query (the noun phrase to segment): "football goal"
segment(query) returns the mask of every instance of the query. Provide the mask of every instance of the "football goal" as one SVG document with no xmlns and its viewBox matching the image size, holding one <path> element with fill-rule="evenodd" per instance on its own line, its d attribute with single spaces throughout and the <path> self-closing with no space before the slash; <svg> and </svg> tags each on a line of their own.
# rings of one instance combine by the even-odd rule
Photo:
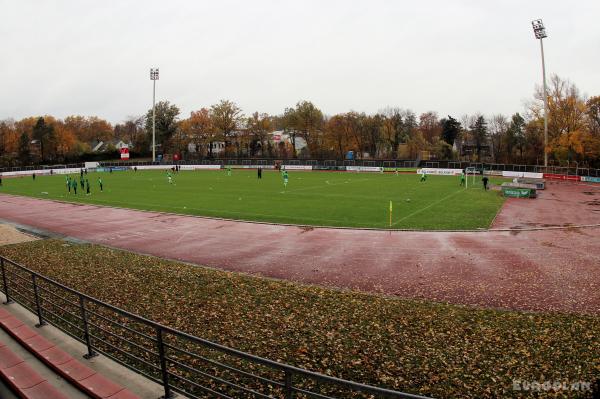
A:
<svg viewBox="0 0 600 399">
<path fill-rule="evenodd" d="M 480 178 L 481 173 L 479 169 L 475 167 L 467 167 L 465 170 L 465 188 L 469 188 L 469 186 L 470 186 L 474 187 L 476 183 L 481 181 L 481 176 Z M 469 179 L 471 176 L 471 180 Z"/>
</svg>

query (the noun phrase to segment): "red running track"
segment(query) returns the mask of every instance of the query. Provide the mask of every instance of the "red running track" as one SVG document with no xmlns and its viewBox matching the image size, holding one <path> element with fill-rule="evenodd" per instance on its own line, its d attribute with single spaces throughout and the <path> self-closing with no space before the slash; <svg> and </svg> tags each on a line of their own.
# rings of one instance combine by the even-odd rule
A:
<svg viewBox="0 0 600 399">
<path fill-rule="evenodd" d="M 416 232 L 313 228 L 240 222 L 67 203 L 4 195 L 0 195 L 0 219 L 95 243 L 222 269 L 302 282 L 391 294 L 406 298 L 414 298 L 488 307 L 540 311 L 555 311 L 600 314 L 600 186 L 561 183 L 553 183 L 535 200 L 509 198 L 489 231 L 471 232 Z M 588 227 L 564 227 L 572 225 L 588 225 Z"/>
</svg>

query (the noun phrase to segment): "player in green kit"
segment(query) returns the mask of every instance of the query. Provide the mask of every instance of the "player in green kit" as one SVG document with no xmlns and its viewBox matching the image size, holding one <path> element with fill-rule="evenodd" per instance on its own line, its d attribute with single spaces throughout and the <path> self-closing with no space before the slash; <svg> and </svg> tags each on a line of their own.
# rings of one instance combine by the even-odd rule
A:
<svg viewBox="0 0 600 399">
<path fill-rule="evenodd" d="M 460 186 L 464 186 L 465 184 L 465 176 L 464 172 L 461 172 L 460 181 Z"/>
<path fill-rule="evenodd" d="M 232 175 L 232 171 L 231 166 L 228 166 L 227 169 L 227 176 L 231 176 Z"/>
<path fill-rule="evenodd" d="M 168 183 L 171 184 L 172 184 L 172 176 L 170 172 L 167 172 Z"/>
<path fill-rule="evenodd" d="M 76 196 L 77 193 L 77 187 L 78 185 L 76 180 L 74 179 L 72 179 L 72 185 L 73 191 Z"/>
<path fill-rule="evenodd" d="M 284 187 L 287 188 L 288 180 L 288 172 L 284 170 L 283 175 Z"/>
<path fill-rule="evenodd" d="M 427 180 L 427 173 L 426 175 L 425 171 L 422 171 L 420 182 L 423 182 Z"/>
<path fill-rule="evenodd" d="M 69 193 L 71 192 L 71 185 L 70 176 L 66 176 L 66 186 Z"/>
<path fill-rule="evenodd" d="M 103 183 L 101 178 L 99 178 L 98 181 L 101 193 L 102 191 L 103 193 Z"/>
</svg>

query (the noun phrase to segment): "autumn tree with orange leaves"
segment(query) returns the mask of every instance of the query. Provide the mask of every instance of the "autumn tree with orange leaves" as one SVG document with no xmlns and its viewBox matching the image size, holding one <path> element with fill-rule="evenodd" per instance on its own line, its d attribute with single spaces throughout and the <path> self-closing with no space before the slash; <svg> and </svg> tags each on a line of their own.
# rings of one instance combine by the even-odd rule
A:
<svg viewBox="0 0 600 399">
<path fill-rule="evenodd" d="M 212 155 L 214 143 L 217 138 L 216 131 L 210 114 L 210 110 L 206 108 L 202 108 L 197 111 L 192 111 L 189 118 L 185 119 L 180 122 L 180 128 L 187 142 L 195 144 L 196 152 L 202 156 L 208 154 Z"/>
<path fill-rule="evenodd" d="M 544 149 L 556 162 L 569 161 L 585 161 L 586 159 L 598 157 L 598 135 L 594 133 L 594 124 L 593 111 L 595 100 L 590 103 L 584 99 L 576 85 L 568 80 L 562 79 L 554 74 L 550 79 L 548 91 L 548 146 Z M 531 118 L 528 127 L 530 135 L 539 133 L 543 118 L 543 91 L 538 88 L 535 95 L 536 101 L 530 106 Z M 591 114 L 588 106 L 592 107 Z"/>
<path fill-rule="evenodd" d="M 157 104 L 157 143 L 166 154 L 177 152 L 188 158 L 215 157 L 219 143 L 218 157 L 263 157 L 344 158 L 349 151 L 354 151 L 356 158 L 396 159 L 400 156 L 416 159 L 427 156 L 433 159 L 471 160 L 499 163 L 540 164 L 546 150 L 552 163 L 565 165 L 575 162 L 584 167 L 600 167 L 600 96 L 585 98 L 573 82 L 554 75 L 550 78 L 548 97 L 548 145 L 544 148 L 543 131 L 544 100 L 541 88 L 537 88 L 525 114 L 515 113 L 510 117 L 499 114 L 485 116 L 479 113 L 466 114 L 456 119 L 449 115 L 441 119 L 434 111 L 422 112 L 419 117 L 409 109 L 388 106 L 373 114 L 351 111 L 329 116 L 310 101 L 300 101 L 277 116 L 256 112 L 246 116 L 235 102 L 228 100 L 190 112 L 188 119 L 178 120 L 179 108 L 165 100 Z M 114 126 L 98 116 L 71 115 L 61 120 L 49 115 L 28 117 L 20 120 L 0 120 L 0 167 L 26 163 L 76 161 L 91 153 L 97 143 L 119 139 L 132 144 L 137 153 L 148 154 L 150 150 L 151 114 L 151 109 L 143 117 L 130 117 Z M 277 143 L 272 137 L 275 130 L 281 130 L 290 140 Z M 296 148 L 298 137 L 307 143 L 301 150 Z M 117 156 L 114 152 L 92 156 Z"/>
</svg>

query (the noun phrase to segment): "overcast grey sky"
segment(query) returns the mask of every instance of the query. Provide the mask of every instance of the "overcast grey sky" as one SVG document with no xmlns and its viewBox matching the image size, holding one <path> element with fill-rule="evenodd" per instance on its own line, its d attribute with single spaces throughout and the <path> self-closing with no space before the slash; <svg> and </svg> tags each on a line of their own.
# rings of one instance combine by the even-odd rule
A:
<svg viewBox="0 0 600 399">
<path fill-rule="evenodd" d="M 531 97 L 536 83 L 542 82 L 539 42 L 534 40 L 530 20 L 543 17 L 549 37 L 545 42 L 547 71 L 574 81 L 585 94 L 600 95 L 600 0 L 583 0 L 575 2 L 551 0 L 541 1 L 362 0 L 242 1 L 92 1 L 0 0 L 0 119 L 49 114 L 62 118 L 71 114 L 96 115 L 115 123 L 130 115 L 141 115 L 151 106 L 152 88 L 148 68 L 158 65 L 161 75 L 157 87 L 157 100 L 166 99 L 179 106 L 184 118 L 192 111 L 226 98 L 237 102 L 247 114 L 256 111 L 278 114 L 301 99 L 311 100 L 328 115 L 353 110 L 372 113 L 388 105 L 409 108 L 418 113 L 433 110 L 443 115 L 510 113 L 523 110 L 523 102 Z"/>
</svg>

